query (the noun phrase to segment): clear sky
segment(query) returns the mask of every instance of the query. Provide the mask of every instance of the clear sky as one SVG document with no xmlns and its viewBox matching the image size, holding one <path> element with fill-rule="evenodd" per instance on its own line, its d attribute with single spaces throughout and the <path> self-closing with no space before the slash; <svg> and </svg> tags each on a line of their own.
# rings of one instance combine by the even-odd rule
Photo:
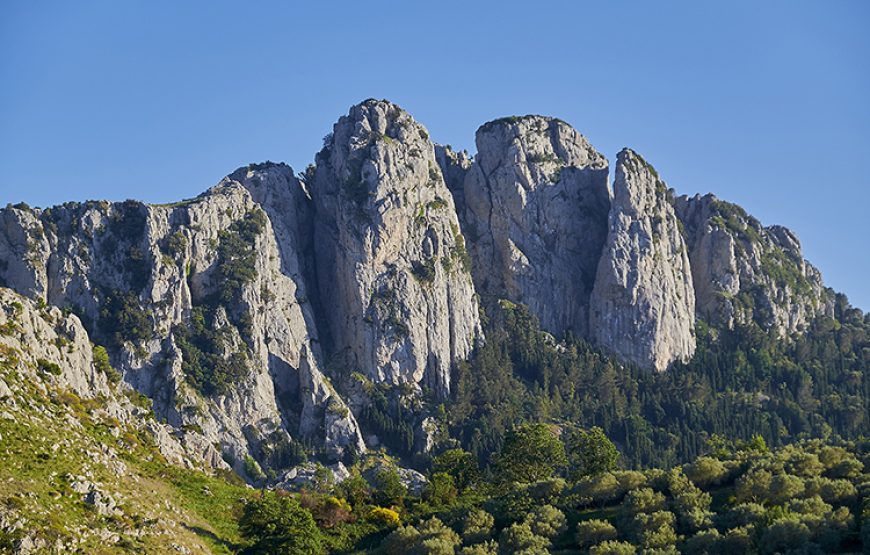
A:
<svg viewBox="0 0 870 555">
<path fill-rule="evenodd" d="M 474 132 L 481 123 L 504 115 L 534 113 L 558 116 L 573 125 L 611 160 L 624 145 L 641 152 L 678 193 L 710 192 L 740 204 L 766 224 L 784 224 L 799 233 L 807 257 L 821 268 L 828 284 L 848 294 L 854 305 L 870 310 L 870 171 L 861 168 L 870 161 L 870 1 L 704 1 L 494 2 L 380 2 L 302 2 L 143 1 L 58 1 L 2 0 L 0 8 L 0 203 L 24 201 L 36 206 L 96 198 L 165 202 L 194 196 L 240 165 L 262 160 L 287 161 L 299 172 L 310 162 L 333 122 L 353 104 L 369 97 L 388 98 L 405 108 L 429 128 L 432 139 L 474 152 Z"/>
</svg>

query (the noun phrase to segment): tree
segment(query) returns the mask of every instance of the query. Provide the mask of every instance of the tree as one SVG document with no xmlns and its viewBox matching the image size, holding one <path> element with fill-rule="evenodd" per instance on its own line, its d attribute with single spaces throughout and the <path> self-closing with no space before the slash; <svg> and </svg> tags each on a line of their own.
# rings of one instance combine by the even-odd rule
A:
<svg viewBox="0 0 870 555">
<path fill-rule="evenodd" d="M 711 526 L 713 514 L 710 510 L 712 499 L 710 494 L 702 491 L 696 486 L 683 474 L 679 468 L 675 468 L 669 473 L 668 487 L 671 497 L 671 505 L 678 518 L 680 529 L 687 532 L 692 532 Z"/>
<path fill-rule="evenodd" d="M 635 555 L 637 551 L 636 547 L 632 544 L 628 542 L 615 540 L 607 540 L 596 545 L 590 548 L 589 555 Z"/>
<path fill-rule="evenodd" d="M 707 456 L 697 458 L 697 459 L 683 468 L 685 473 L 697 486 L 704 487 L 720 484 L 728 474 L 728 470 L 725 466 L 719 459 Z"/>
<path fill-rule="evenodd" d="M 459 555 L 498 555 L 498 545 L 494 540 L 489 540 L 484 542 L 469 546 L 464 547 L 459 551 Z"/>
<path fill-rule="evenodd" d="M 740 502 L 744 502 L 748 501 L 755 502 L 765 501 L 773 476 L 769 471 L 761 469 L 754 469 L 747 472 L 736 481 L 735 488 L 736 499 Z"/>
<path fill-rule="evenodd" d="M 589 520 L 581 521 L 577 524 L 576 533 L 576 540 L 581 548 L 587 549 L 604 541 L 617 539 L 618 534 L 617 530 L 609 521 L 598 519 L 591 519 Z"/>
<path fill-rule="evenodd" d="M 771 524 L 762 534 L 759 547 L 761 553 L 766 554 L 782 553 L 803 546 L 808 542 L 810 535 L 810 531 L 806 525 L 796 520 L 783 520 Z"/>
<path fill-rule="evenodd" d="M 457 489 L 454 484 L 454 478 L 450 474 L 443 472 L 436 472 L 432 474 L 424 492 L 425 499 L 435 506 L 449 505 L 456 500 L 458 494 Z"/>
<path fill-rule="evenodd" d="M 294 497 L 287 495 L 279 495 L 269 492 L 263 492 L 260 496 L 249 501 L 245 506 L 239 525 L 242 535 L 252 541 L 251 553 L 272 553 L 284 555 L 301 555 L 322 553 L 320 533 L 310 512 L 301 507 Z"/>
<path fill-rule="evenodd" d="M 787 474 L 776 474 L 771 479 L 767 494 L 767 500 L 774 505 L 779 505 L 784 503 L 803 493 L 805 489 L 804 480 L 798 477 Z"/>
<path fill-rule="evenodd" d="M 654 491 L 650 488 L 639 488 L 628 493 L 623 501 L 621 509 L 621 513 L 624 518 L 629 519 L 640 513 L 649 513 L 662 510 L 665 506 L 665 497 L 662 493 Z"/>
<path fill-rule="evenodd" d="M 540 550 L 545 553 L 550 544 L 549 539 L 535 534 L 527 523 L 515 523 L 502 531 L 499 544 L 500 549 L 503 553 L 510 554 L 526 551 Z"/>
<path fill-rule="evenodd" d="M 588 430 L 578 430 L 573 433 L 568 443 L 568 452 L 572 477 L 576 479 L 583 476 L 594 475 L 616 469 L 619 453 L 616 447 L 600 427 L 593 427 Z"/>
<path fill-rule="evenodd" d="M 529 524 L 533 532 L 537 535 L 551 539 L 563 533 L 567 528 L 567 521 L 563 512 L 551 505 L 544 505 L 534 509 L 524 520 L 525 523 Z"/>
<path fill-rule="evenodd" d="M 481 509 L 473 509 L 463 518 L 462 533 L 462 538 L 465 543 L 470 544 L 474 544 L 482 542 L 491 538 L 494 525 L 494 516 Z"/>
<path fill-rule="evenodd" d="M 433 459 L 432 470 L 433 473 L 441 472 L 446 473 L 453 477 L 456 486 L 461 492 L 466 489 L 479 483 L 481 479 L 481 475 L 478 462 L 474 456 L 470 453 L 461 449 L 450 449 L 438 455 Z"/>
<path fill-rule="evenodd" d="M 388 555 L 454 555 L 457 546 L 461 543 L 458 534 L 444 525 L 442 521 L 434 516 L 415 527 L 411 526 L 404 526 L 397 529 L 387 536 L 381 544 L 381 551 Z"/>
<path fill-rule="evenodd" d="M 574 489 L 581 498 L 588 499 L 588 502 L 598 503 L 602 506 L 607 503 L 615 500 L 621 496 L 624 491 L 621 487 L 618 480 L 614 474 L 610 473 L 605 473 L 592 476 L 587 476 L 581 479 L 577 484 Z"/>
<path fill-rule="evenodd" d="M 376 474 L 374 482 L 375 491 L 373 496 L 375 501 L 380 505 L 384 506 L 401 505 L 407 493 L 407 489 L 402 482 L 400 476 L 395 468 L 383 468 Z"/>
<path fill-rule="evenodd" d="M 675 518 L 674 514 L 666 511 L 658 511 L 650 513 L 642 513 L 636 514 L 631 525 L 631 534 L 635 541 L 641 546 L 645 548 L 664 548 L 674 545 L 677 540 L 677 536 L 674 527 Z"/>
<path fill-rule="evenodd" d="M 515 428 L 506 435 L 502 449 L 498 456 L 496 463 L 496 473 L 499 481 L 528 483 L 546 479 L 552 476 L 556 470 L 565 466 L 567 462 L 564 446 L 547 424 L 526 424 Z"/>
</svg>

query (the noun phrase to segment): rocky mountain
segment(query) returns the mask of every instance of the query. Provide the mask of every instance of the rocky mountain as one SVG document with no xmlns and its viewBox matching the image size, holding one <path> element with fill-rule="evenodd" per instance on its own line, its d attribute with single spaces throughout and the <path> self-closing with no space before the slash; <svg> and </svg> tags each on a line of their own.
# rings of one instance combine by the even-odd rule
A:
<svg viewBox="0 0 870 555">
<path fill-rule="evenodd" d="M 695 301 L 688 253 L 679 222 L 669 201 L 667 188 L 650 165 L 632 150 L 625 149 L 618 154 L 615 176 L 607 242 L 600 258 L 591 301 L 590 326 L 594 340 L 600 345 L 641 366 L 663 371 L 675 360 L 687 361 L 695 351 L 694 323 L 695 319 Z"/>
<path fill-rule="evenodd" d="M 105 346 L 125 388 L 149 398 L 167 441 L 158 446 L 175 460 L 216 468 L 232 468 L 251 482 L 280 481 L 296 475 L 301 452 L 312 454 L 335 468 L 374 447 L 395 440 L 416 453 L 430 449 L 436 431 L 432 416 L 439 402 L 451 396 L 453 373 L 485 340 L 482 316 L 501 299 L 524 304 L 557 341 L 568 335 L 585 339 L 624 362 L 659 372 L 694 355 L 698 320 L 723 330 L 750 320 L 786 336 L 804 331 L 816 316 L 832 313 L 833 294 L 823 287 L 819 272 L 803 259 L 796 237 L 784 227 L 764 227 L 739 208 L 709 196 L 676 197 L 641 156 L 627 148 L 618 154 L 611 191 L 608 162 L 582 135 L 560 120 L 538 116 L 512 117 L 487 123 L 477 131 L 475 157 L 432 143 L 426 128 L 390 101 L 366 100 L 337 121 L 311 167 L 299 176 L 285 164 L 263 163 L 240 168 L 198 197 L 170 205 L 92 201 L 36 210 L 22 204 L 0 209 L 0 284 L 30 300 L 16 301 L 12 291 L 3 290 L 3 306 L 31 302 L 60 322 L 73 349 L 37 355 L 70 369 L 63 384 L 84 397 L 108 395 L 106 377 L 94 372 L 92 343 Z M 17 342 L 61 341 L 35 327 L 10 332 Z M 125 408 L 117 418 L 137 418 Z"/>
</svg>

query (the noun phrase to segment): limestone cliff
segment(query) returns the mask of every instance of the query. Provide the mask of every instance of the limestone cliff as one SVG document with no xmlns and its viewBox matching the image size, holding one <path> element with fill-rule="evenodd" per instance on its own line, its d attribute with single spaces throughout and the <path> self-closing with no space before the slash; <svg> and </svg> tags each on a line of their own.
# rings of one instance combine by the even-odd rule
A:
<svg viewBox="0 0 870 555">
<path fill-rule="evenodd" d="M 276 471 L 292 463 L 290 456 L 299 440 L 314 441 L 330 456 L 341 457 L 348 447 L 358 451 L 365 448 L 353 416 L 319 371 L 319 354 L 309 325 L 312 319 L 298 284 L 298 235 L 286 221 L 294 216 L 288 209 L 275 228 L 255 197 L 270 211 L 305 202 L 304 193 L 289 167 L 269 164 L 240 170 L 198 198 L 169 206 L 151 206 L 136 202 L 68 204 L 43 211 L 9 207 L 1 214 L 5 227 L 0 234 L 0 257 L 14 261 L 0 273 L 6 285 L 52 305 L 65 307 L 80 315 L 95 339 L 109 348 L 126 381 L 154 400 L 154 412 L 185 433 L 185 444 L 212 465 L 223 465 L 221 457 L 241 471 L 248 456 Z M 219 445 L 219 456 L 213 455 L 213 445 Z"/>
<path fill-rule="evenodd" d="M 660 371 L 676 360 L 688 360 L 695 351 L 695 301 L 688 252 L 674 211 L 668 200 L 669 192 L 653 168 L 635 152 L 625 148 L 618 154 L 614 184 L 614 194 L 610 212 L 607 242 L 599 263 L 591 303 L 590 327 L 592 336 L 599 345 L 643 367 L 650 367 Z"/>
<path fill-rule="evenodd" d="M 426 129 L 396 105 L 383 101 L 370 100 L 351 108 L 349 114 L 339 119 L 323 150 L 318 154 L 311 192 L 315 207 L 313 236 L 319 297 L 326 326 L 324 343 L 332 361 L 347 375 L 357 371 L 373 382 L 408 386 L 417 390 L 426 389 L 443 398 L 450 392 L 451 365 L 468 357 L 480 332 L 477 303 L 468 266 L 468 257 L 456 216 L 453 200 L 446 186 Z"/>
<path fill-rule="evenodd" d="M 539 116 L 509 117 L 479 127 L 476 156 L 433 144 L 426 129 L 398 106 L 386 101 L 366 100 L 337 121 L 311 167 L 299 178 L 285 164 L 254 164 L 239 169 L 197 198 L 169 205 L 95 201 L 38 209 L 16 204 L 0 210 L 0 284 L 28 298 L 54 332 L 35 320 L 23 342 L 50 341 L 33 352 L 68 369 L 57 379 L 83 397 L 104 395 L 114 386 L 93 369 L 90 341 L 106 347 L 123 380 L 117 387 L 149 397 L 163 426 L 161 446 L 173 460 L 236 470 L 254 482 L 291 483 L 314 472 L 312 465 L 297 468 L 304 451 L 325 463 L 352 458 L 392 430 L 407 455 L 432 449 L 439 423 L 429 400 L 449 397 L 455 365 L 470 358 L 482 335 L 479 305 L 493 308 L 500 299 L 526 304 L 545 329 L 560 338 L 572 333 L 641 368 L 660 370 L 693 356 L 696 317 L 718 328 L 753 322 L 786 335 L 805 330 L 816 316 L 831 313 L 832 295 L 824 288 L 818 271 L 803 259 L 797 238 L 784 227 L 764 227 L 737 207 L 708 196 L 675 198 L 648 163 L 629 149 L 618 154 L 612 193 L 608 184 L 608 161 L 581 135 L 561 120 Z M 55 351 L 51 344 L 66 342 L 75 348 Z"/>
<path fill-rule="evenodd" d="M 461 217 L 471 256 L 476 286 L 488 303 L 501 298 L 528 305 L 546 330 L 560 336 L 569 330 L 579 336 L 587 336 L 589 303 L 599 257 L 607 232 L 607 215 L 610 202 L 607 181 L 607 162 L 582 135 L 560 120 L 538 116 L 507 118 L 488 123 L 477 131 L 476 140 L 478 152 L 461 186 L 451 186 L 464 208 Z"/>
<path fill-rule="evenodd" d="M 816 315 L 832 314 L 833 297 L 823 286 L 820 272 L 803 258 L 799 241 L 791 231 L 781 226 L 764 227 L 740 207 L 710 195 L 681 196 L 675 199 L 675 209 L 685 228 L 692 267 L 698 317 L 715 326 L 732 327 L 736 324 L 757 323 L 764 329 L 774 329 L 781 335 L 805 331 Z"/>
</svg>

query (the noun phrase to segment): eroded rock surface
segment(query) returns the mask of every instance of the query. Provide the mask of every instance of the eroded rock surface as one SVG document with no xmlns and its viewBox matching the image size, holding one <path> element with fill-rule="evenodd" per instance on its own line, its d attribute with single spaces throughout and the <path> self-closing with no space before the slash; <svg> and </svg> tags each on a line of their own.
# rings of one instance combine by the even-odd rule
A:
<svg viewBox="0 0 870 555">
<path fill-rule="evenodd" d="M 668 199 L 669 192 L 651 165 L 630 149 L 624 149 L 617 157 L 613 200 L 609 218 L 609 230 L 606 245 L 600 260 L 592 296 L 590 325 L 592 336 L 598 344 L 639 365 L 660 371 L 676 360 L 687 361 L 695 351 L 695 299 L 688 253 L 678 220 Z"/>
</svg>

